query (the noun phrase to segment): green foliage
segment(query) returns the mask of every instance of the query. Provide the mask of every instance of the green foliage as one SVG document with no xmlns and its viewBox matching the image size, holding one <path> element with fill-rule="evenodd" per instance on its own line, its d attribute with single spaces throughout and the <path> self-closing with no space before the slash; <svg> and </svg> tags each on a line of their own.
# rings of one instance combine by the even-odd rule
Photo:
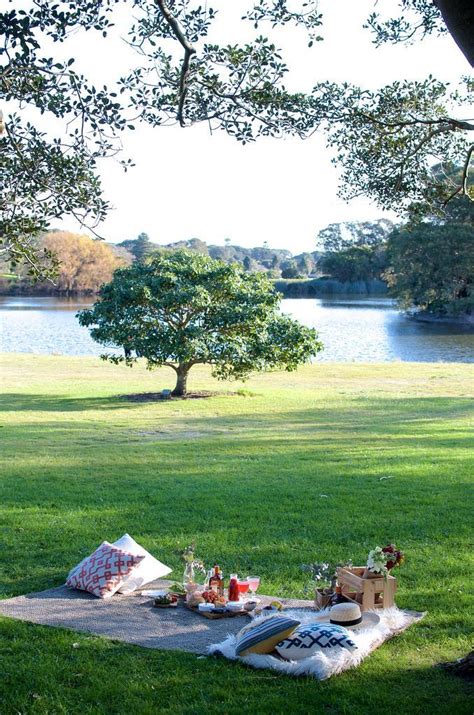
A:
<svg viewBox="0 0 474 715">
<path fill-rule="evenodd" d="M 419 202 L 414 202 L 409 206 L 408 217 L 411 224 L 417 224 L 422 216 L 431 222 L 439 224 L 450 223 L 461 223 L 474 226 L 474 186 L 467 167 L 465 177 L 463 178 L 464 168 L 453 164 L 437 164 L 430 168 L 430 179 L 425 188 L 425 197 Z M 462 195 L 459 189 L 459 185 L 464 179 L 466 183 L 466 190 L 469 195 Z M 442 203 L 442 196 L 450 196 L 451 200 L 447 203 Z"/>
<path fill-rule="evenodd" d="M 466 225 L 449 224 L 441 225 L 420 224 L 411 229 L 407 228 L 394 231 L 388 242 L 388 258 L 390 267 L 386 275 L 392 293 L 404 308 L 416 308 L 422 311 L 442 315 L 448 315 L 474 312 L 474 229 Z"/>
<path fill-rule="evenodd" d="M 386 254 L 384 246 L 353 246 L 336 252 L 331 252 L 324 255 L 320 263 L 320 267 L 323 272 L 342 282 L 368 281 L 380 278 L 383 271 L 387 268 Z"/>
<path fill-rule="evenodd" d="M 296 261 L 293 259 L 285 261 L 282 265 L 281 277 L 285 279 L 295 279 L 300 277 L 300 275 Z"/>
<path fill-rule="evenodd" d="M 211 364 L 214 376 L 220 379 L 244 379 L 252 372 L 278 368 L 293 370 L 301 363 L 306 362 L 322 348 L 316 332 L 279 313 L 280 295 L 275 292 L 270 281 L 262 273 L 247 273 L 235 264 L 227 264 L 196 253 L 178 251 L 151 258 L 149 262 L 134 264 L 130 267 L 116 271 L 112 282 L 102 287 L 99 299 L 91 310 L 79 312 L 79 323 L 90 328 L 92 339 L 106 346 L 122 346 L 126 351 L 126 357 L 108 357 L 112 362 L 132 364 L 136 359 L 130 353 L 146 358 L 149 368 L 168 365 L 184 378 L 192 366 L 199 363 Z M 174 394 L 184 394 L 186 388 L 177 384 Z"/>
<path fill-rule="evenodd" d="M 315 267 L 315 262 L 312 255 L 310 253 L 304 252 L 298 256 L 296 260 L 298 271 L 300 275 L 307 276 L 312 273 Z"/>
<path fill-rule="evenodd" d="M 309 46 L 322 38 L 318 33 L 323 20 L 317 2 L 257 1 L 243 16 L 234 42 L 226 45 L 208 41 L 218 10 L 188 0 L 164 1 L 133 0 L 133 22 L 123 34 L 121 22 L 116 22 L 119 3 L 100 0 L 65 0 L 55 3 L 38 0 L 33 5 L 25 0 L 0 14 L 0 33 L 5 37 L 1 53 L 0 96 L 14 109 L 0 138 L 2 157 L 2 219 L 0 235 L 6 254 L 29 263 L 33 273 L 42 273 L 41 260 L 29 239 L 48 229 L 51 221 L 64 215 L 76 216 L 92 229 L 103 220 L 110 206 L 103 198 L 97 171 L 98 160 L 118 154 L 121 132 L 142 121 L 156 128 L 174 121 L 183 127 L 202 122 L 225 132 L 244 144 L 262 137 L 294 136 L 304 138 L 319 130 L 326 133 L 328 145 L 335 150 L 335 162 L 343 167 L 341 195 L 346 198 L 366 193 L 382 207 L 405 211 L 412 202 L 424 202 L 433 155 L 439 156 L 445 165 L 452 163 L 467 167 L 458 187 L 465 194 L 470 154 L 466 134 L 474 126 L 460 117 L 469 98 L 469 81 L 452 90 L 447 83 L 430 78 L 420 82 L 397 82 L 375 91 L 315 78 L 311 90 L 289 91 L 284 84 L 290 69 L 276 43 L 276 37 L 248 37 L 248 26 L 295 27 L 305 33 Z M 50 57 L 51 49 L 63 43 L 67 53 L 68 37 L 86 31 L 90 40 L 107 39 L 117 25 L 138 58 L 126 76 L 117 77 L 110 86 L 98 87 L 74 69 L 75 58 Z M 439 28 L 439 15 L 426 0 L 403 0 L 399 4 L 402 21 L 387 31 L 400 35 L 406 32 L 406 7 L 413 7 L 425 17 L 424 32 Z M 57 136 L 24 122 L 19 112 L 23 106 L 32 107 L 63 123 Z M 450 197 L 436 193 L 438 208 Z M 370 24 L 378 32 L 376 18 Z"/>
<path fill-rule="evenodd" d="M 396 44 L 401 42 L 410 43 L 418 41 L 425 36 L 434 33 L 442 34 L 447 31 L 438 8 L 432 0 L 399 0 L 398 6 L 402 11 L 399 16 L 383 19 L 378 12 L 371 13 L 366 24 L 374 32 L 374 42 L 378 45 L 389 42 Z"/>
<path fill-rule="evenodd" d="M 384 244 L 395 225 L 388 219 L 380 219 L 376 221 L 334 223 L 327 226 L 318 233 L 317 240 L 317 246 L 326 252 L 335 252 L 356 246 L 378 246 Z"/>
<path fill-rule="evenodd" d="M 385 244 L 394 226 L 392 222 L 386 219 L 381 219 L 374 222 L 351 222 L 331 224 L 319 232 L 317 239 L 319 245 L 325 252 L 320 259 L 319 267 L 322 272 L 342 282 L 370 281 L 380 279 L 382 273 L 387 267 L 385 251 Z"/>
<path fill-rule="evenodd" d="M 137 239 L 132 239 L 123 241 L 118 245 L 124 248 L 132 254 L 135 260 L 142 261 L 154 251 L 154 245 L 150 240 L 149 236 L 144 231 L 138 235 Z"/>
</svg>

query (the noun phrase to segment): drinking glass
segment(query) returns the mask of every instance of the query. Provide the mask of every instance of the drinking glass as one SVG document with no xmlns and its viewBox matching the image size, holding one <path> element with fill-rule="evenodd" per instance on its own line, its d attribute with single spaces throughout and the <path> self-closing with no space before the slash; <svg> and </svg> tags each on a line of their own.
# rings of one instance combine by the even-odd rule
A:
<svg viewBox="0 0 474 715">
<path fill-rule="evenodd" d="M 252 596 L 255 596 L 255 594 L 260 584 L 260 578 L 256 576 L 248 576 L 247 579 L 248 585 L 249 583 L 249 588 L 252 594 Z"/>
<path fill-rule="evenodd" d="M 238 582 L 239 596 L 247 593 L 250 585 L 248 579 L 239 579 Z"/>
</svg>

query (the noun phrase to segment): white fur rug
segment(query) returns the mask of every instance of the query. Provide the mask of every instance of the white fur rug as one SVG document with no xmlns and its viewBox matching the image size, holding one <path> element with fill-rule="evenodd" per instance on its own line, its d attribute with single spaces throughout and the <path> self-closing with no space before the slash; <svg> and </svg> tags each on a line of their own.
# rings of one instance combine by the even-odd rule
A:
<svg viewBox="0 0 474 715">
<path fill-rule="evenodd" d="M 256 668 L 269 668 L 285 674 L 295 676 L 310 675 L 320 680 L 327 679 L 344 671 L 358 666 L 369 654 L 389 639 L 399 634 L 424 617 L 425 613 L 406 611 L 394 607 L 388 609 L 375 611 L 380 617 L 380 622 L 376 626 L 357 629 L 351 632 L 359 650 L 353 652 L 343 649 L 338 649 L 331 655 L 321 652 L 299 661 L 292 661 L 284 660 L 275 655 L 265 655 L 251 654 L 247 656 L 240 657 L 235 654 L 236 635 L 229 635 L 223 642 L 211 645 L 209 649 L 209 655 L 221 655 L 231 660 L 237 660 L 249 666 Z M 322 614 L 306 609 L 285 609 L 285 615 L 292 615 L 303 624 L 317 621 L 317 616 Z M 265 616 L 254 619 L 255 624 L 262 620 Z"/>
</svg>

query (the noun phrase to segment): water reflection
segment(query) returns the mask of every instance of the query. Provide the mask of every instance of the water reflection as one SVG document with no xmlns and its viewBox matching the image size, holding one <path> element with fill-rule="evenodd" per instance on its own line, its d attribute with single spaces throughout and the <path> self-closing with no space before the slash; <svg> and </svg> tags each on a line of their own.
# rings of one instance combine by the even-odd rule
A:
<svg viewBox="0 0 474 715">
<path fill-rule="evenodd" d="M 282 309 L 305 324 L 317 328 L 326 349 L 317 359 L 323 362 L 386 362 L 395 360 L 429 362 L 441 361 L 474 362 L 474 331 L 457 326 L 414 322 L 399 313 L 390 299 L 372 297 L 364 299 L 329 297 L 322 299 L 291 299 L 283 301 Z M 91 303 L 85 299 L 23 297 L 0 297 L 1 350 L 5 352 L 18 352 L 77 355 L 98 355 L 104 352 L 103 348 L 92 341 L 87 329 L 80 327 L 74 314 Z"/>
<path fill-rule="evenodd" d="M 428 362 L 447 361 L 474 362 L 474 331 L 453 325 L 424 323 L 413 321 L 397 311 L 392 300 L 385 298 L 370 298 L 359 300 L 351 298 L 325 298 L 327 299 L 301 300 L 295 299 L 283 301 L 283 310 L 307 325 L 317 328 L 326 348 L 317 361 L 385 362 L 394 360 Z"/>
</svg>

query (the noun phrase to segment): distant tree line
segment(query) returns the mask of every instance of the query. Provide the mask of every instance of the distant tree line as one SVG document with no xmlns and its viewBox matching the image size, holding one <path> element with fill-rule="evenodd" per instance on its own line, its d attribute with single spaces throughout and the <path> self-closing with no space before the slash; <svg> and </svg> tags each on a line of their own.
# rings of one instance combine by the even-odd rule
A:
<svg viewBox="0 0 474 715">
<path fill-rule="evenodd" d="M 262 246 L 247 248 L 232 244 L 230 238 L 225 238 L 223 246 L 209 244 L 198 238 L 193 238 L 159 246 L 151 241 L 146 233 L 141 233 L 136 239 L 123 241 L 118 245 L 124 248 L 132 254 L 135 260 L 143 260 L 157 252 L 185 249 L 199 253 L 229 263 L 240 263 L 247 272 L 266 272 L 270 278 L 301 278 L 317 274 L 317 266 L 321 253 L 317 251 L 303 253 L 293 256 L 289 250 L 270 248 L 265 241 Z"/>
<path fill-rule="evenodd" d="M 262 246 L 247 248 L 232 244 L 228 237 L 222 245 L 211 245 L 197 237 L 163 245 L 155 244 L 144 231 L 135 239 L 124 240 L 118 245 L 95 240 L 89 237 L 60 231 L 49 232 L 38 239 L 38 249 L 58 263 L 58 274 L 54 282 L 33 283 L 23 266 L 11 272 L 7 264 L 0 265 L 0 291 L 48 294 L 96 294 L 102 285 L 110 281 L 116 269 L 134 263 L 144 263 L 159 255 L 172 253 L 183 249 L 231 264 L 240 264 L 246 273 L 264 273 L 276 283 L 277 288 L 293 298 L 336 292 L 361 293 L 376 292 L 387 287 L 403 309 L 412 309 L 437 315 L 474 314 L 473 284 L 474 280 L 474 204 L 466 197 L 458 197 L 449 204 L 443 217 L 434 215 L 419 224 L 396 226 L 390 221 L 332 223 L 318 233 L 315 251 L 292 255 L 289 250 L 270 248 L 266 241 Z"/>
</svg>

